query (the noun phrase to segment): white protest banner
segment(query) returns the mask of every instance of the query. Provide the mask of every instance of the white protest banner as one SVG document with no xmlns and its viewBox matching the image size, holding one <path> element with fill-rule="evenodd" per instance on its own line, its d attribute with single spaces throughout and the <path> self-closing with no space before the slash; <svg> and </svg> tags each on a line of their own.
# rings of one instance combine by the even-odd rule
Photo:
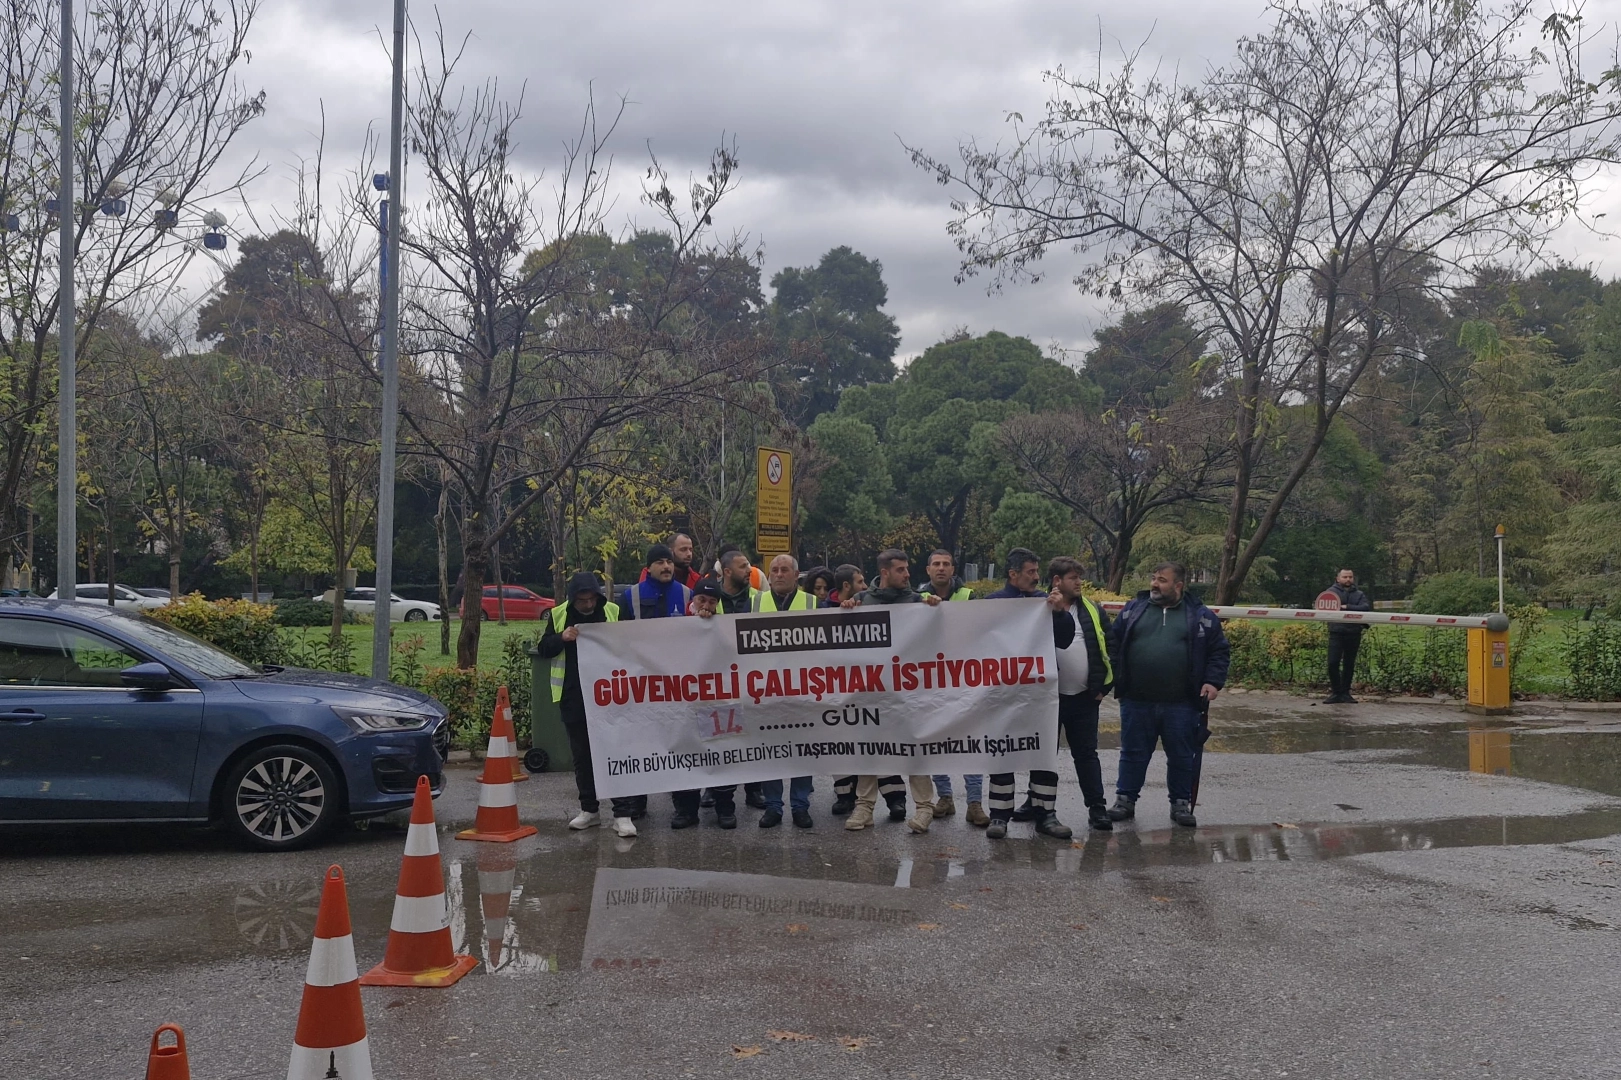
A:
<svg viewBox="0 0 1621 1080">
<path fill-rule="evenodd" d="M 612 797 L 808 775 L 990 773 L 1057 768 L 1057 682 L 1051 617 L 1042 599 L 864 607 L 859 609 L 677 618 L 581 626 L 578 651 L 598 795 Z"/>
</svg>

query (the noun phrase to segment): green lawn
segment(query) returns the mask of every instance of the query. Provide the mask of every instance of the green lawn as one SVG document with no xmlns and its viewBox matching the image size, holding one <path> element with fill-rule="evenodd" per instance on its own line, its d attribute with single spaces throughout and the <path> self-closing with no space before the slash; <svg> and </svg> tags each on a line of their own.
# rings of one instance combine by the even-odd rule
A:
<svg viewBox="0 0 1621 1080">
<path fill-rule="evenodd" d="M 440 653 L 440 623 L 393 623 L 391 637 L 396 650 L 411 639 L 420 637 L 423 641 L 419 659 L 425 667 L 453 666 L 461 620 L 452 619 L 450 629 L 449 655 Z M 504 641 L 515 636 L 537 641 L 544 623 L 537 621 L 511 622 L 504 626 L 490 620 L 484 624 L 481 632 L 478 659 L 478 667 L 498 667 L 502 663 Z M 374 628 L 371 624 L 350 624 L 342 629 L 353 650 L 353 670 L 369 672 Z M 298 628 L 286 632 L 309 643 L 324 642 L 329 634 L 325 628 Z"/>
</svg>

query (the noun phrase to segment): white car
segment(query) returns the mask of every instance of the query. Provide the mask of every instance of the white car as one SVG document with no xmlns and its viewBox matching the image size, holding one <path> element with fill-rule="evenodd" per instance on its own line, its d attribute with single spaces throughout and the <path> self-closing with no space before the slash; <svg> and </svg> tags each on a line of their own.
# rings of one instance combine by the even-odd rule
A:
<svg viewBox="0 0 1621 1080">
<path fill-rule="evenodd" d="M 391 622 L 417 622 L 441 619 L 442 615 L 439 605 L 429 602 L 404 599 L 392 593 L 389 608 Z M 357 588 L 344 591 L 344 607 L 357 613 L 375 615 L 376 593 L 375 588 Z M 335 590 L 330 589 L 313 599 L 328 603 L 334 603 Z"/>
<path fill-rule="evenodd" d="M 125 585 L 119 584 L 114 586 L 114 608 L 139 610 L 165 607 L 170 601 L 168 597 L 155 597 L 144 595 Z M 75 601 L 107 605 L 108 587 L 107 583 L 77 583 L 75 587 Z M 58 591 L 53 590 L 48 599 L 59 599 Z"/>
</svg>

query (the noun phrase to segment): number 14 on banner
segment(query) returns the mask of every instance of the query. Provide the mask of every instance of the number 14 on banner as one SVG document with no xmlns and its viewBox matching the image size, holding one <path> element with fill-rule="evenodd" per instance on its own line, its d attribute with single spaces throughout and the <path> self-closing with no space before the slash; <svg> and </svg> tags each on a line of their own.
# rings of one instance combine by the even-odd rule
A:
<svg viewBox="0 0 1621 1080">
<path fill-rule="evenodd" d="M 697 716 L 699 736 L 701 739 L 710 740 L 745 734 L 745 729 L 741 726 L 738 707 L 732 706 L 701 711 Z"/>
</svg>

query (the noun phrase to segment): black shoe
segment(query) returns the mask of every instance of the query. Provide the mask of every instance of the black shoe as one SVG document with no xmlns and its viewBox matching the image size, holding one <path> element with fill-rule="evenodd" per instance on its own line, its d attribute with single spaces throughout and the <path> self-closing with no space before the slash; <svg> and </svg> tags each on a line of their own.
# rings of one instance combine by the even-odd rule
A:
<svg viewBox="0 0 1621 1080">
<path fill-rule="evenodd" d="M 745 803 L 750 808 L 762 810 L 766 808 L 766 802 L 763 794 L 756 792 L 746 793 Z"/>
<path fill-rule="evenodd" d="M 677 812 L 671 819 L 670 827 L 674 830 L 679 830 L 689 828 L 698 824 L 698 819 L 696 814 L 686 812 Z"/>
<path fill-rule="evenodd" d="M 1187 800 L 1174 800 L 1171 805 L 1171 818 L 1176 825 L 1190 828 L 1198 826 L 1193 811 L 1191 802 Z"/>
<path fill-rule="evenodd" d="M 1334 693 L 1324 700 L 1323 704 L 1342 704 L 1347 703 L 1348 695 Z"/>
<path fill-rule="evenodd" d="M 1117 794 L 1115 805 L 1107 810 L 1107 816 L 1114 822 L 1132 820 L 1135 815 L 1135 799 Z"/>
<path fill-rule="evenodd" d="M 898 799 L 896 800 L 886 800 L 888 807 L 888 813 L 889 819 L 893 822 L 900 822 L 906 820 L 907 816 L 905 799 Z"/>
<path fill-rule="evenodd" d="M 846 816 L 853 811 L 855 804 L 855 798 L 852 794 L 847 796 L 838 796 L 832 805 L 830 813 L 835 816 Z"/>
<path fill-rule="evenodd" d="M 714 796 L 710 790 L 705 789 L 701 795 L 699 804 L 700 808 L 706 809 L 713 808 L 715 804 Z"/>
<path fill-rule="evenodd" d="M 808 810 L 800 809 L 794 809 L 792 812 L 792 819 L 795 826 L 804 829 L 809 829 L 813 827 L 813 820 Z"/>
<path fill-rule="evenodd" d="M 782 822 L 782 815 L 780 811 L 773 809 L 767 809 L 762 815 L 758 823 L 758 827 L 764 829 L 777 827 Z"/>
<path fill-rule="evenodd" d="M 1025 802 L 1012 812 L 1012 821 L 1026 822 L 1038 820 L 1042 815 L 1027 798 Z"/>
<path fill-rule="evenodd" d="M 717 809 L 716 822 L 718 827 L 725 830 L 731 830 L 737 828 L 738 823 L 735 813 L 735 808 L 729 807 Z"/>
<path fill-rule="evenodd" d="M 1111 831 L 1113 827 L 1113 821 L 1105 806 L 1089 807 L 1088 813 L 1089 825 L 1093 831 Z"/>
<path fill-rule="evenodd" d="M 1047 812 L 1037 820 L 1035 828 L 1038 833 L 1057 839 L 1070 839 L 1073 835 L 1073 830 L 1058 819 L 1055 812 Z"/>
<path fill-rule="evenodd" d="M 985 835 L 989 838 L 994 839 L 1002 839 L 1006 837 L 1008 820 L 1000 817 L 993 817 L 987 827 Z"/>
<path fill-rule="evenodd" d="M 1348 693 L 1341 696 L 1341 704 L 1358 704 L 1358 700 Z"/>
<path fill-rule="evenodd" d="M 645 807 L 634 811 L 628 816 L 634 821 L 647 817 L 647 811 Z"/>
</svg>

